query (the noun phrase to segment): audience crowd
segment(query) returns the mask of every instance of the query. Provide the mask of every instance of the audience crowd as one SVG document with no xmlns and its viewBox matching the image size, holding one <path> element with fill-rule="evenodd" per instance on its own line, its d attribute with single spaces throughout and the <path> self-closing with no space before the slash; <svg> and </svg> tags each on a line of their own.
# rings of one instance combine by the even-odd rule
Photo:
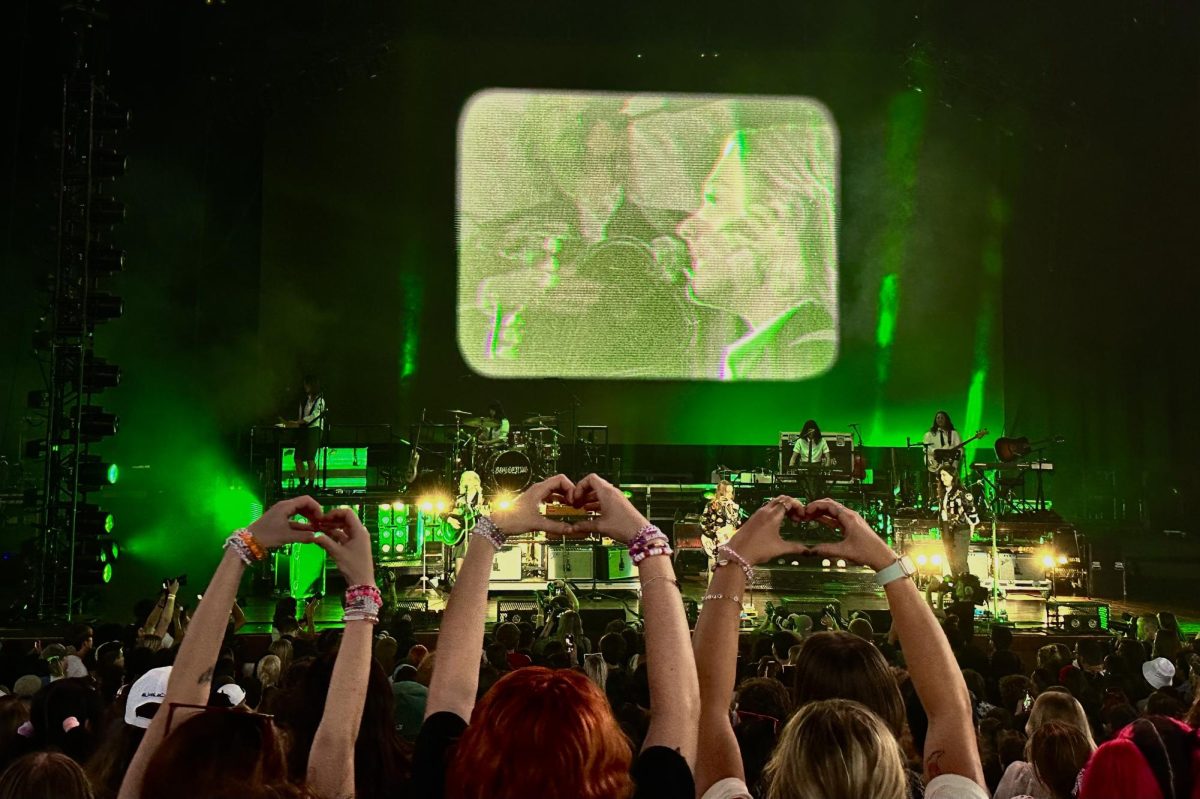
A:
<svg viewBox="0 0 1200 799">
<path fill-rule="evenodd" d="M 434 649 L 419 645 L 411 618 L 387 613 L 375 584 L 369 536 L 351 510 L 324 511 L 307 496 L 282 502 L 235 535 L 193 615 L 180 605 L 180 583 L 168 580 L 156 602 L 140 604 L 128 625 L 75 624 L 54 644 L 0 648 L 0 799 L 311 797 L 601 798 L 606 797 L 927 799 L 1200 799 L 1200 650 L 1168 612 L 1143 618 L 1127 636 L 1047 645 L 1021 659 L 1008 626 L 978 636 L 970 619 L 934 612 L 881 538 L 853 511 L 832 501 L 772 500 L 750 518 L 719 553 L 694 631 L 690 631 L 666 540 L 613 486 L 593 475 L 575 484 L 561 476 L 536 484 L 507 509 L 481 519 L 466 548 Z M 588 631 L 571 586 L 556 582 L 539 624 L 503 620 L 486 630 L 488 580 L 494 555 L 506 536 L 536 529 L 558 536 L 604 535 L 626 546 L 639 571 L 641 616 Z M 848 624 L 825 617 L 777 617 L 747 634 L 742 609 L 755 566 L 780 556 L 842 557 L 894 577 L 884 588 L 891 614 L 857 615 Z M 287 542 L 323 546 L 346 578 L 345 628 L 315 632 L 312 603 L 279 602 L 270 642 L 234 633 L 246 622 L 234 598 L 246 566 Z M 840 530 L 840 541 L 811 546 L 782 540 L 779 527 L 787 517 Z M 574 525 L 541 516 L 545 502 L 563 502 L 595 513 Z"/>
</svg>

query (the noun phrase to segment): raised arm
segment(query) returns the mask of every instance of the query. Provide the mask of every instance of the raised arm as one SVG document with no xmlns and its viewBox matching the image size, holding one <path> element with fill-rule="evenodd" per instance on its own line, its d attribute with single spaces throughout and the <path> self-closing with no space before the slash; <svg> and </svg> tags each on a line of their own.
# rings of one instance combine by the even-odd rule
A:
<svg viewBox="0 0 1200 799">
<path fill-rule="evenodd" d="M 214 668 L 224 636 L 227 620 L 246 564 L 234 547 L 228 547 L 189 626 L 189 633 L 181 646 L 173 667 L 162 712 L 156 714 L 125 774 L 118 799 L 136 799 L 140 796 L 145 771 L 166 734 L 170 704 L 207 704 Z M 298 513 L 314 520 L 320 518 L 321 507 L 309 496 L 277 503 L 247 529 L 264 552 L 287 542 L 312 541 L 314 533 L 300 529 L 288 520 Z"/>
<path fill-rule="evenodd" d="M 784 554 L 803 554 L 804 545 L 784 542 L 779 535 L 780 526 L 786 513 L 800 514 L 801 505 L 788 497 L 778 497 L 757 511 L 718 552 L 718 559 L 693 637 L 693 648 L 698 677 L 701 706 L 695 775 L 697 796 L 702 796 L 713 785 L 727 778 L 745 779 L 741 755 L 730 720 L 729 710 L 735 685 L 740 616 L 747 583 L 747 574 L 738 561 L 739 557 L 752 566 Z"/>
<path fill-rule="evenodd" d="M 957 774 L 970 779 L 986 789 L 974 733 L 969 693 L 949 646 L 934 616 L 911 579 L 906 577 L 886 583 L 885 590 L 913 684 L 929 719 L 924 755 L 925 773 L 928 780 L 944 773 Z M 894 564 L 899 557 L 867 524 L 859 514 L 831 500 L 819 500 L 807 505 L 806 516 L 843 532 L 844 540 L 831 544 L 820 544 L 812 549 L 823 557 L 840 557 L 868 566 L 877 571 Z"/>
<path fill-rule="evenodd" d="M 662 746 L 678 751 L 691 767 L 695 767 L 697 748 L 697 729 L 700 713 L 700 701 L 695 662 L 692 656 L 687 622 L 670 558 L 661 554 L 651 554 L 638 563 L 645 628 L 646 659 L 651 697 L 651 718 L 643 749 Z M 576 532 L 601 533 L 627 545 L 638 548 L 637 537 L 646 534 L 649 523 L 613 485 L 594 474 L 588 476 L 576 487 L 572 501 L 576 506 L 599 510 L 600 518 L 575 524 Z"/>
<path fill-rule="evenodd" d="M 539 505 L 554 497 L 566 498 L 574 487 L 564 476 L 558 475 L 531 487 L 515 501 L 509 510 L 495 512 L 490 519 L 482 516 L 472 532 L 466 556 L 460 569 L 443 616 L 437 647 L 437 664 L 433 674 L 426 703 L 425 718 L 440 712 L 453 712 L 465 721 L 470 720 L 476 697 L 487 606 L 487 591 L 492 562 L 505 535 L 541 530 L 558 535 L 571 534 L 571 527 L 565 523 L 546 520 L 539 512 Z"/>
<path fill-rule="evenodd" d="M 315 541 L 334 559 L 347 582 L 345 628 L 330 681 L 324 713 L 313 740 L 308 759 L 307 782 L 313 793 L 328 799 L 352 799 L 355 794 L 355 748 L 362 717 L 371 668 L 373 631 L 382 602 L 375 581 L 369 534 L 352 510 L 334 510 L 325 517 L 320 528 L 326 533 Z"/>
<path fill-rule="evenodd" d="M 153 634 L 160 639 L 164 638 L 170 624 L 174 620 L 177 600 L 177 594 L 180 587 L 179 579 L 169 581 L 166 587 L 165 603 L 153 630 Z"/>
<path fill-rule="evenodd" d="M 158 598 L 154 607 L 151 611 L 140 630 L 140 634 L 147 635 L 152 635 L 157 627 L 159 619 L 163 612 L 166 602 L 166 588 L 164 587 L 160 592 Z"/>
</svg>

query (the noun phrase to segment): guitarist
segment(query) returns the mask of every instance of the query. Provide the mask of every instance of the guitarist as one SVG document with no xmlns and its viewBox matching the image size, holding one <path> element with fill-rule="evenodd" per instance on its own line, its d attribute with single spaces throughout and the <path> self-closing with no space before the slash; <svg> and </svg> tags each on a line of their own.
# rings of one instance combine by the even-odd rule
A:
<svg viewBox="0 0 1200 799">
<path fill-rule="evenodd" d="M 702 544 L 711 561 L 714 557 L 717 547 L 727 542 L 740 523 L 741 513 L 739 505 L 734 500 L 734 488 L 728 480 L 722 480 L 717 483 L 713 498 L 705 507 L 701 520 Z"/>
<path fill-rule="evenodd" d="M 942 466 L 947 465 L 952 468 L 954 474 L 958 474 L 962 453 L 961 446 L 963 442 L 960 434 L 946 411 L 940 409 L 935 415 L 931 428 L 924 435 L 922 440 L 929 477 L 929 484 L 927 494 L 927 508 L 931 505 L 934 499 L 940 495 L 941 488 L 937 475 Z M 939 457 L 937 450 L 953 450 L 949 457 Z"/>
<path fill-rule="evenodd" d="M 975 506 L 973 495 L 965 489 L 958 475 L 957 466 L 946 465 L 939 468 L 936 474 L 939 489 L 938 500 L 940 518 L 943 523 L 942 539 L 945 546 L 948 564 L 954 577 L 968 573 L 968 554 L 971 537 L 981 520 Z"/>
</svg>

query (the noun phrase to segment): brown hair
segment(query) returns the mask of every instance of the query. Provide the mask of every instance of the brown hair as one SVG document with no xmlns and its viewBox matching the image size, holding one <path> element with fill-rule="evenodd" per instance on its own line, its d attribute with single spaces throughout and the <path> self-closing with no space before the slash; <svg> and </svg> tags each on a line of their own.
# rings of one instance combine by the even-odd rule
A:
<svg viewBox="0 0 1200 799">
<path fill-rule="evenodd" d="M 1072 795 L 1078 775 L 1090 757 L 1095 747 L 1089 738 L 1074 725 L 1056 721 L 1047 721 L 1035 731 L 1031 739 L 1032 763 L 1038 779 L 1049 789 L 1056 799 L 1069 799 Z"/>
<path fill-rule="evenodd" d="M 75 761 L 63 754 L 51 752 L 35 752 L 19 759 L 9 766 L 0 777 L 0 799 L 93 799 L 94 794 L 82 769 Z"/>
<path fill-rule="evenodd" d="M 816 633 L 804 641 L 795 665 L 794 693 L 798 707 L 810 702 L 831 699 L 845 699 L 859 702 L 878 715 L 897 738 L 902 734 L 906 716 L 904 705 L 896 680 L 884 657 L 874 645 L 853 634 L 840 631 Z"/>
<path fill-rule="evenodd" d="M 1026 759 L 1031 759 L 1033 737 L 1040 727 L 1053 721 L 1073 726 L 1084 735 L 1091 749 L 1096 747 L 1085 712 L 1080 702 L 1068 693 L 1057 691 L 1047 691 L 1039 695 L 1033 705 L 1026 726 L 1026 732 L 1030 737 L 1027 752 L 1031 755 Z"/>
<path fill-rule="evenodd" d="M 857 702 L 835 699 L 811 703 L 801 708 L 785 726 L 765 773 L 768 784 L 767 799 L 797 799 L 801 797 L 820 796 L 826 799 L 858 799 L 869 796 L 875 799 L 905 799 L 909 791 L 905 768 L 896 738 L 878 716 Z"/>
</svg>

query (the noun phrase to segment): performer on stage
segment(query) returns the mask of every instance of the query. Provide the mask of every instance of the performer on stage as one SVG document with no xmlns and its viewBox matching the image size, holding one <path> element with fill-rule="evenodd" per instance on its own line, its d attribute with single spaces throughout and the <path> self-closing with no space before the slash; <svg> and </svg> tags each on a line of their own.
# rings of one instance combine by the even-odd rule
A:
<svg viewBox="0 0 1200 799">
<path fill-rule="evenodd" d="M 828 445 L 822 436 L 821 430 L 815 421 L 811 419 L 805 422 L 800 435 L 795 442 L 789 464 L 793 468 L 799 463 L 807 465 L 816 464 L 827 466 L 831 463 L 831 456 Z"/>
<path fill-rule="evenodd" d="M 741 517 L 740 507 L 734 500 L 734 488 L 728 480 L 722 480 L 717 483 L 713 498 L 705 507 L 701 521 L 702 543 L 711 560 L 715 557 L 716 548 L 728 541 L 740 523 Z"/>
<path fill-rule="evenodd" d="M 294 453 L 295 471 L 299 484 L 298 488 L 302 492 L 315 489 L 317 470 L 317 453 L 326 424 L 326 402 L 321 389 L 319 380 L 314 374 L 304 375 L 303 382 L 305 398 L 300 404 L 298 419 L 284 423 L 286 427 L 298 429 Z"/>
<path fill-rule="evenodd" d="M 505 414 L 502 404 L 498 401 L 493 401 L 490 406 L 488 415 L 491 425 L 481 437 L 481 443 L 491 445 L 497 445 L 508 441 L 510 430 L 510 423 Z"/>
<path fill-rule="evenodd" d="M 973 495 L 964 488 L 958 475 L 957 467 L 946 465 L 938 470 L 939 491 L 938 500 L 940 517 L 943 523 L 942 538 L 952 575 L 957 576 L 968 573 L 968 555 L 971 536 L 980 522 Z"/>
<path fill-rule="evenodd" d="M 937 450 L 959 447 L 962 443 L 962 439 L 946 411 L 938 411 L 935 415 L 931 428 L 924 435 L 922 440 L 928 472 L 930 476 L 927 494 L 927 508 L 931 506 L 933 501 L 941 492 L 938 473 L 942 465 L 948 465 L 953 470 L 953 474 L 958 475 L 962 454 L 961 448 L 951 458 L 941 459 L 934 456 Z"/>
</svg>

